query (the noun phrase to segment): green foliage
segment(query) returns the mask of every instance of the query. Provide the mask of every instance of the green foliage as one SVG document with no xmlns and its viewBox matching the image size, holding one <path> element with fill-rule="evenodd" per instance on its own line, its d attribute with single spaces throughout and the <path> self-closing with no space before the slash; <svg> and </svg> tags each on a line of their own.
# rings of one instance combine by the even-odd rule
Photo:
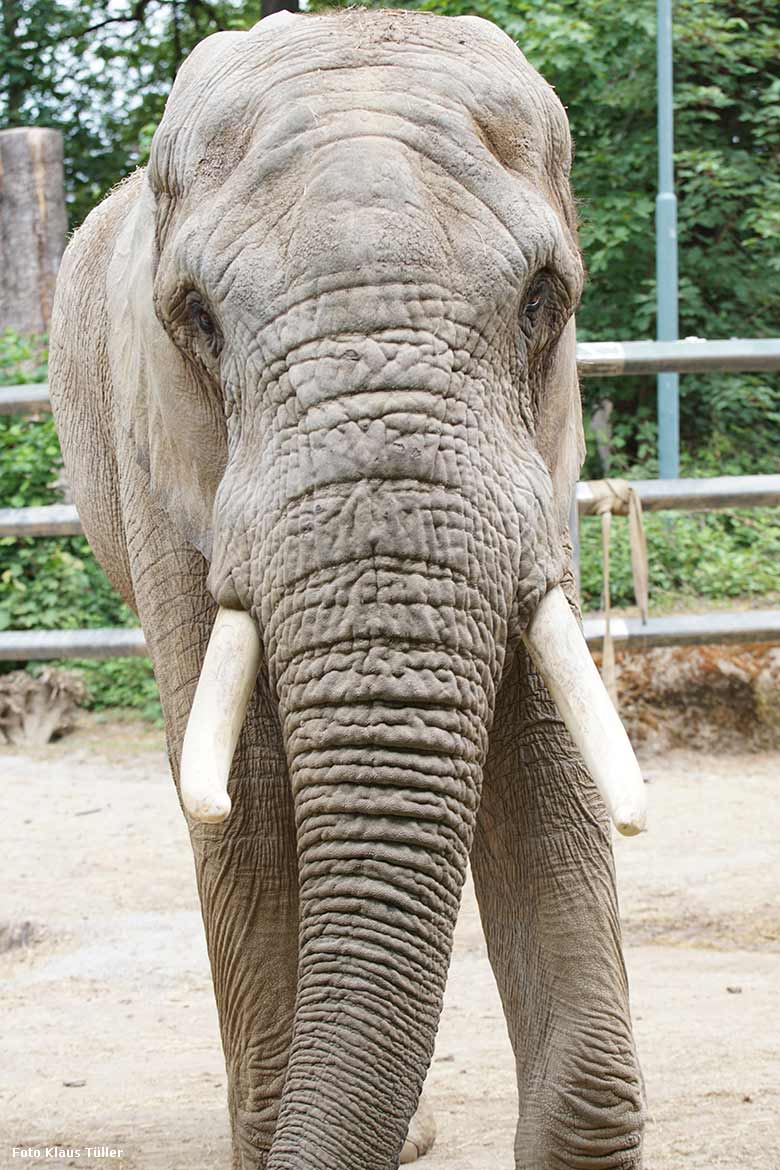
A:
<svg viewBox="0 0 780 1170">
<path fill-rule="evenodd" d="M 46 629 L 137 625 L 134 615 L 113 591 L 93 556 L 85 539 L 81 537 L 47 537 L 20 539 L 0 538 L 0 629 Z"/>
<path fill-rule="evenodd" d="M 72 660 L 53 664 L 80 674 L 87 686 L 87 706 L 93 710 L 103 710 L 113 708 L 133 708 L 143 718 L 161 725 L 162 717 L 158 690 L 149 661 L 141 658 L 123 658 L 102 661 L 86 660 Z"/>
<path fill-rule="evenodd" d="M 114 592 L 83 537 L 48 537 L 21 539 L 0 537 L 0 629 L 63 629 L 138 625 L 135 615 Z M 0 415 L 0 507 L 29 507 L 58 502 L 61 498 L 56 481 L 62 468 L 59 444 L 51 415 L 35 419 Z M 119 659 L 102 662 L 61 663 L 69 669 L 79 668 L 87 681 L 90 707 L 118 705 L 139 708 L 144 715 L 159 719 L 159 702 L 150 663 L 141 659 Z M 0 335 L 0 384 L 46 381 L 46 351 L 41 339 L 26 339 L 8 331 Z M 0 670 L 18 669 L 23 663 L 3 663 Z"/>
<path fill-rule="evenodd" d="M 679 200 L 681 334 L 714 337 L 776 335 L 780 316 L 780 12 L 775 0 L 674 0 L 676 169 Z M 655 118 L 655 0 L 618 5 L 606 0 L 400 0 L 400 6 L 454 15 L 479 14 L 501 25 L 555 88 L 567 108 L 576 145 L 573 182 L 580 203 L 581 241 L 590 276 L 577 321 L 581 339 L 622 339 L 652 336 L 655 327 L 654 206 L 656 175 Z M 219 28 L 247 28 L 259 17 L 259 3 L 223 0 L 0 0 L 0 125 L 51 125 L 63 130 L 72 225 L 77 225 L 110 187 L 146 158 L 176 69 L 197 40 Z M 693 593 L 712 599 L 777 590 L 778 528 L 771 511 L 647 519 L 655 601 Z M 776 375 L 715 375 L 681 378 L 682 474 L 740 474 L 776 471 L 780 426 L 780 378 Z M 1 622 L 15 626 L 128 624 L 135 619 L 112 594 L 83 541 L 71 540 L 0 541 Z M 606 396 L 614 403 L 609 474 L 636 477 L 656 476 L 655 383 L 651 377 L 584 382 L 586 429 L 596 404 Z M 17 506 L 50 502 L 56 498 L 58 448 L 51 421 L 0 420 L 0 504 Z M 86 664 L 94 702 L 153 703 L 150 669 L 141 659 Z M 43 380 L 45 368 L 38 346 L 0 334 L 0 383 Z M 587 605 L 597 604 L 600 581 L 598 524 L 587 519 L 583 525 L 583 590 Z M 630 601 L 630 573 L 624 525 L 614 523 L 614 600 Z M 600 476 L 605 470 L 590 435 L 585 476 Z M 311 0 L 310 8 L 333 7 L 333 0 Z"/>
<path fill-rule="evenodd" d="M 220 29 L 249 26 L 259 19 L 260 4 L 237 0 L 0 0 L 0 126 L 46 125 L 64 133 L 67 190 L 72 226 L 76 226 L 112 186 L 146 159 L 154 126 L 158 123 L 178 67 L 197 42 Z"/>
<path fill-rule="evenodd" d="M 780 11 L 774 0 L 674 0 L 674 32 L 676 170 L 679 204 L 681 337 L 776 336 L 780 322 Z M 654 204 L 656 187 L 655 0 L 622 4 L 596 0 L 402 0 L 401 6 L 452 15 L 479 14 L 502 26 L 556 90 L 567 108 L 576 148 L 572 182 L 580 202 L 581 242 L 590 277 L 577 320 L 580 339 L 620 340 L 653 336 L 655 327 Z M 710 448 L 725 449 L 727 460 L 742 459 L 741 471 L 777 470 L 780 376 L 681 378 L 682 445 L 694 457 Z M 616 461 L 609 474 L 643 459 L 655 417 L 655 381 L 652 377 L 583 382 L 587 415 L 606 396 L 616 404 L 612 419 Z M 604 472 L 592 442 L 585 474 L 594 477 Z M 382 0 L 360 0 L 369 7 L 384 7 Z"/>
<path fill-rule="evenodd" d="M 780 589 L 777 567 L 780 562 L 780 528 L 776 509 L 743 509 L 722 513 L 685 515 L 649 514 L 645 516 L 651 588 L 651 609 L 662 612 L 687 600 L 706 599 L 711 602 L 731 598 L 776 595 Z M 602 583 L 600 522 L 597 517 L 585 517 L 581 525 L 581 590 L 583 609 L 600 608 Z M 634 605 L 627 522 L 615 517 L 612 523 L 610 567 L 611 597 L 613 605 Z"/>
<path fill-rule="evenodd" d="M 26 384 L 44 382 L 47 376 L 47 345 L 45 337 L 23 337 L 12 330 L 7 329 L 0 332 L 0 385 Z"/>
</svg>

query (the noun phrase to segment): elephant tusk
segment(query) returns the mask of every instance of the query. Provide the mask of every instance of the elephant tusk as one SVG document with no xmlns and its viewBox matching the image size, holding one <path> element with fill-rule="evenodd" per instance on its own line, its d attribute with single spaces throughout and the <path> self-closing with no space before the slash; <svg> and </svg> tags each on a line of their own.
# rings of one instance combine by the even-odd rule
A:
<svg viewBox="0 0 780 1170">
<path fill-rule="evenodd" d="M 523 638 L 535 665 L 544 680 L 570 734 L 579 750 L 612 819 L 619 832 L 629 837 L 644 830 L 646 817 L 646 799 L 643 778 L 630 741 L 593 661 L 578 623 L 560 586 L 556 586 L 542 599 Z"/>
<path fill-rule="evenodd" d="M 194 820 L 210 823 L 223 821 L 230 813 L 231 801 L 226 787 L 236 746 L 253 690 L 260 661 L 260 638 L 252 617 L 247 612 L 220 608 L 217 613 L 198 681 L 183 743 L 180 772 L 181 799 L 186 811 Z"/>
</svg>

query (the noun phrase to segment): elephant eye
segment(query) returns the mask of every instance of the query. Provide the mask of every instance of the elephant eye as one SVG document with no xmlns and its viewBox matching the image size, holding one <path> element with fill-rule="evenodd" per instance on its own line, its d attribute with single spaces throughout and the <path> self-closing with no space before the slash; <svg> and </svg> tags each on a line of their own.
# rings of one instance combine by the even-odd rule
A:
<svg viewBox="0 0 780 1170">
<path fill-rule="evenodd" d="M 186 299 L 186 310 L 190 320 L 205 339 L 210 349 L 216 354 L 221 347 L 221 337 L 216 323 L 206 308 L 200 295 L 195 292 L 188 292 Z"/>
<path fill-rule="evenodd" d="M 523 313 L 524 318 L 531 324 L 534 324 L 544 303 L 547 287 L 547 282 L 543 279 L 538 279 L 532 284 L 525 302 Z"/>
<path fill-rule="evenodd" d="M 209 337 L 213 336 L 216 331 L 216 327 L 213 320 L 206 310 L 202 302 L 197 294 L 191 293 L 187 295 L 187 308 L 190 318 L 200 331 Z"/>
</svg>

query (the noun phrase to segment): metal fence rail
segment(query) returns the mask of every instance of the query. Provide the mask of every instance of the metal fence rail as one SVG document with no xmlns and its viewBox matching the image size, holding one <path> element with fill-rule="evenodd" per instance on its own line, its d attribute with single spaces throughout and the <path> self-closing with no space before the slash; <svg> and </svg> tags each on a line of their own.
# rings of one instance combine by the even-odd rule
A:
<svg viewBox="0 0 780 1170">
<path fill-rule="evenodd" d="M 685 614 L 650 618 L 644 626 L 638 618 L 612 617 L 611 630 L 615 645 L 641 649 L 661 646 L 724 643 L 780 643 L 780 610 L 753 610 L 742 612 L 732 611 L 703 614 Z M 652 510 L 704 511 L 738 507 L 780 506 L 780 475 L 634 481 L 645 509 Z M 141 629 L 96 629 L 64 631 L 7 631 L 0 634 L 0 660 L 30 660 L 143 656 L 147 653 Z M 30 537 L 77 534 L 82 531 L 76 508 L 68 505 L 51 505 L 34 508 L 0 509 L 0 537 Z M 600 617 L 584 615 L 584 633 L 591 649 L 601 648 L 605 623 Z M 577 509 L 580 516 L 591 513 L 594 494 L 589 482 L 577 484 Z"/>
<path fill-rule="evenodd" d="M 688 512 L 711 511 L 741 507 L 780 506 L 780 475 L 755 475 L 751 476 L 671 479 L 667 480 L 635 480 L 630 483 L 638 494 L 645 511 L 679 510 Z M 579 516 L 594 514 L 594 493 L 588 482 L 579 482 L 576 491 L 577 509 Z"/>
<path fill-rule="evenodd" d="M 36 507 L 14 508 L 0 508 L 0 537 L 20 537 L 77 535 L 84 533 L 76 508 L 71 505 L 56 504 Z"/>
<path fill-rule="evenodd" d="M 48 383 L 0 387 L 0 414 L 23 414 L 36 412 L 47 412 L 51 410 L 48 392 Z"/>
<path fill-rule="evenodd" d="M 689 373 L 730 372 L 766 372 L 780 370 L 780 338 L 714 340 L 689 338 L 674 342 L 640 341 L 610 342 L 579 342 L 576 349 L 578 371 L 581 377 L 609 377 L 670 372 Z M 0 414 L 39 412 L 50 410 L 47 383 L 0 387 Z"/>
<path fill-rule="evenodd" d="M 625 647 L 642 650 L 657 647 L 686 645 L 771 643 L 780 642 L 780 610 L 753 610 L 741 612 L 733 610 L 703 614 L 680 614 L 649 618 L 645 625 L 637 618 L 611 617 L 610 632 L 617 648 Z M 602 649 L 605 626 L 603 619 L 586 616 L 583 622 L 584 633 L 589 647 L 595 650 Z"/>
<path fill-rule="evenodd" d="M 642 341 L 577 343 L 577 369 L 582 377 L 600 377 L 666 373 L 765 372 L 780 370 L 780 339 L 736 339 L 711 341 L 695 338 L 671 342 Z"/>
<path fill-rule="evenodd" d="M 670 480 L 632 480 L 632 485 L 638 493 L 645 511 L 679 510 L 688 512 L 711 511 L 736 508 L 780 506 L 780 475 L 755 475 L 757 476 L 693 478 Z M 83 530 L 75 506 L 58 504 L 24 508 L 0 508 L 0 537 L 25 537 L 81 534 Z M 578 516 L 594 514 L 596 496 L 589 482 L 583 481 L 577 484 L 576 494 Z"/>
<path fill-rule="evenodd" d="M 581 378 L 670 372 L 693 373 L 780 370 L 780 339 L 709 341 L 692 338 L 675 342 L 638 341 L 578 343 L 577 365 Z M 780 642 L 780 609 L 653 617 L 644 626 L 639 619 L 612 617 L 611 630 L 615 643 L 633 648 L 714 643 Z M 706 511 L 738 507 L 780 506 L 780 475 L 641 481 L 633 482 L 645 510 Z M 140 629 L 48 630 L 0 632 L 0 660 L 144 656 L 148 652 Z M 66 504 L 32 508 L 0 509 L 0 537 L 61 536 L 83 532 L 76 509 Z M 50 410 L 47 384 L 0 387 L 0 414 L 38 413 Z M 604 631 L 603 618 L 584 616 L 585 639 L 593 649 L 601 647 Z M 593 513 L 593 493 L 588 483 L 577 484 L 576 517 Z"/>
<path fill-rule="evenodd" d="M 142 629 L 136 628 L 94 628 L 96 629 L 7 631 L 0 634 L 0 660 L 21 661 L 61 659 L 103 659 L 121 657 L 145 657 L 148 653 Z"/>
<path fill-rule="evenodd" d="M 741 507 L 780 506 L 780 474 L 751 476 L 632 481 L 632 485 L 638 492 L 645 511 L 679 510 L 692 512 L 717 510 Z M 58 504 L 24 508 L 0 508 L 0 537 L 20 537 L 77 535 L 83 532 L 76 507 Z M 594 494 L 589 482 L 579 482 L 576 491 L 577 509 L 580 516 L 593 514 Z"/>
<path fill-rule="evenodd" d="M 686 614 L 650 618 L 644 626 L 638 618 L 611 617 L 611 633 L 616 646 L 642 650 L 654 647 L 717 644 L 755 644 L 780 642 L 780 610 L 755 610 L 742 612 L 720 612 L 700 615 Z M 0 660 L 21 661 L 63 659 L 105 659 L 119 657 L 145 657 L 148 653 L 142 629 L 88 629 L 47 631 L 8 631 L 0 634 Z M 601 650 L 604 634 L 604 619 L 586 616 L 583 624 L 586 641 L 592 650 Z"/>
</svg>

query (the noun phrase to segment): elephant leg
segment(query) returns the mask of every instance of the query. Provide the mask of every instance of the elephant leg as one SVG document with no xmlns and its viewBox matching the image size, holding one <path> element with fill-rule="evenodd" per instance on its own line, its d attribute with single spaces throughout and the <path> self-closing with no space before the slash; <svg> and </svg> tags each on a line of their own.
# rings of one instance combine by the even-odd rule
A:
<svg viewBox="0 0 780 1170">
<path fill-rule="evenodd" d="M 195 824 L 191 829 L 199 891 L 228 1076 L 229 1106 L 233 1138 L 233 1170 L 263 1170 L 270 1150 L 286 1074 L 297 983 L 298 937 L 297 869 L 287 772 L 253 744 L 240 744 L 240 757 L 234 764 L 230 787 L 234 810 L 224 826 Z"/>
<path fill-rule="evenodd" d="M 521 649 L 502 686 L 484 775 L 483 790 L 472 855 L 474 880 L 490 958 L 499 989 L 516 1062 L 519 1097 L 515 1158 L 517 1170 L 639 1170 L 642 1162 L 643 1088 L 632 1036 L 626 972 L 623 961 L 610 832 L 601 802 L 542 682 Z"/>
<path fill-rule="evenodd" d="M 297 982 L 298 936 L 298 880 L 295 829 L 289 778 L 275 707 L 271 702 L 267 680 L 261 669 L 233 762 L 229 786 L 234 808 L 223 824 L 189 824 L 228 1079 L 228 1097 L 233 1139 L 233 1170 L 262 1170 L 267 1163 L 287 1065 Z M 142 519 L 128 534 L 128 549 L 138 610 L 151 652 L 163 708 L 172 773 L 178 786 L 181 745 L 216 608 L 206 588 L 206 563 L 197 551 L 177 537 L 165 514 L 147 499 L 142 477 L 131 467 L 128 472 L 129 488 Z"/>
</svg>

